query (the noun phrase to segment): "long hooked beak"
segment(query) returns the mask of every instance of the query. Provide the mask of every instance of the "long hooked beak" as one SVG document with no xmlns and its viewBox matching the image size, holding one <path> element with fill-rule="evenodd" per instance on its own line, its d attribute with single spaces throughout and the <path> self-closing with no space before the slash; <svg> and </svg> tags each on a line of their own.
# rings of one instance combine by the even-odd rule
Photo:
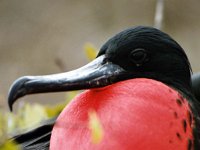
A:
<svg viewBox="0 0 200 150">
<path fill-rule="evenodd" d="M 25 76 L 18 79 L 13 83 L 9 91 L 8 98 L 8 104 L 11 111 L 12 111 L 12 108 L 13 104 L 17 99 L 26 95 L 37 93 L 59 92 L 85 89 L 89 89 L 94 88 L 106 86 L 121 80 L 126 71 L 119 66 L 109 61 L 108 60 L 105 55 L 103 55 L 98 57 L 94 60 L 86 65 L 78 69 L 69 72 L 57 74 L 40 76 Z"/>
</svg>

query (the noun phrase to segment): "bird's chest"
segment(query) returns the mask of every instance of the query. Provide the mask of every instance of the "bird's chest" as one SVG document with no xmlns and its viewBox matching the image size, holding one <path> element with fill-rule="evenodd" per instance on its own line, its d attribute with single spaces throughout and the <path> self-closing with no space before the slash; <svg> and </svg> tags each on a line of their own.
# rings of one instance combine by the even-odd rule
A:
<svg viewBox="0 0 200 150">
<path fill-rule="evenodd" d="M 63 110 L 56 123 L 53 130 L 50 145 L 50 149 L 69 149 L 76 150 L 74 149 L 99 150 L 120 150 L 124 149 L 129 150 L 135 149 L 140 150 L 170 150 L 174 149 L 179 150 L 187 150 L 188 146 L 192 145 L 193 138 L 192 131 L 192 119 L 190 107 L 187 102 L 178 92 L 163 84 L 157 81 L 146 79 L 132 79 L 111 85 L 101 89 L 87 90 L 78 96 Z M 102 138 L 96 145 L 91 138 L 91 130 L 89 127 L 89 111 L 95 111 L 101 125 L 103 134 Z"/>
</svg>

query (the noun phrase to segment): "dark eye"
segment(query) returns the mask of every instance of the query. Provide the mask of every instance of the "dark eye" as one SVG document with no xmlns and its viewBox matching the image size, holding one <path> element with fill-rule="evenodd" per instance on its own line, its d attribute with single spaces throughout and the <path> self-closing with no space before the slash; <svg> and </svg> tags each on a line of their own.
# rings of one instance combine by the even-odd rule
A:
<svg viewBox="0 0 200 150">
<path fill-rule="evenodd" d="M 142 65 L 142 64 L 148 60 L 147 50 L 146 52 L 146 50 L 141 48 L 136 48 L 138 49 L 134 49 L 131 53 L 129 57 L 130 57 L 130 60 L 138 66 Z"/>
</svg>

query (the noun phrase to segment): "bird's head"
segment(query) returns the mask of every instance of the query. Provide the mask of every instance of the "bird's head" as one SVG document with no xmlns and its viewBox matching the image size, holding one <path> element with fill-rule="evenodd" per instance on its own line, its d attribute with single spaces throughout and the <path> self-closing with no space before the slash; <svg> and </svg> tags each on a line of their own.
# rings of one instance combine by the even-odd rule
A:
<svg viewBox="0 0 200 150">
<path fill-rule="evenodd" d="M 116 82 L 133 78 L 149 78 L 157 80 L 179 89 L 181 86 L 189 90 L 191 87 L 191 68 L 187 57 L 184 51 L 177 42 L 173 40 L 170 36 L 155 28 L 139 26 L 139 27 L 127 29 L 117 34 L 105 43 L 100 50 L 95 60 L 80 68 L 69 72 L 59 74 L 40 76 L 27 76 L 17 79 L 13 84 L 9 92 L 8 102 L 11 110 L 14 102 L 19 98 L 28 94 L 54 92 L 76 90 L 103 87 L 112 84 Z"/>
<path fill-rule="evenodd" d="M 133 76 L 127 75 L 132 78 L 135 77 L 143 77 L 152 78 L 166 83 L 176 87 L 173 83 L 178 83 L 183 86 L 189 89 L 191 86 L 191 67 L 188 59 L 184 51 L 181 46 L 168 35 L 165 33 L 157 29 L 151 27 L 147 27 L 139 26 L 139 27 L 127 29 L 119 33 L 107 41 L 102 47 L 97 57 L 104 55 L 108 61 L 120 66 L 127 72 L 129 72 Z"/>
</svg>

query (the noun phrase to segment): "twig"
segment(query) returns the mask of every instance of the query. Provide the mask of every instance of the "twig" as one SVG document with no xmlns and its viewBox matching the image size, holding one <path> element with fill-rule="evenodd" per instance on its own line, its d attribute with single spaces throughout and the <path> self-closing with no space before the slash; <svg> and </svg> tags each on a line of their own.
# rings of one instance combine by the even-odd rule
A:
<svg viewBox="0 0 200 150">
<path fill-rule="evenodd" d="M 160 29 L 162 29 L 163 23 L 164 8 L 164 0 L 157 0 L 156 7 L 155 16 L 154 20 L 154 24 L 155 28 Z"/>
</svg>

